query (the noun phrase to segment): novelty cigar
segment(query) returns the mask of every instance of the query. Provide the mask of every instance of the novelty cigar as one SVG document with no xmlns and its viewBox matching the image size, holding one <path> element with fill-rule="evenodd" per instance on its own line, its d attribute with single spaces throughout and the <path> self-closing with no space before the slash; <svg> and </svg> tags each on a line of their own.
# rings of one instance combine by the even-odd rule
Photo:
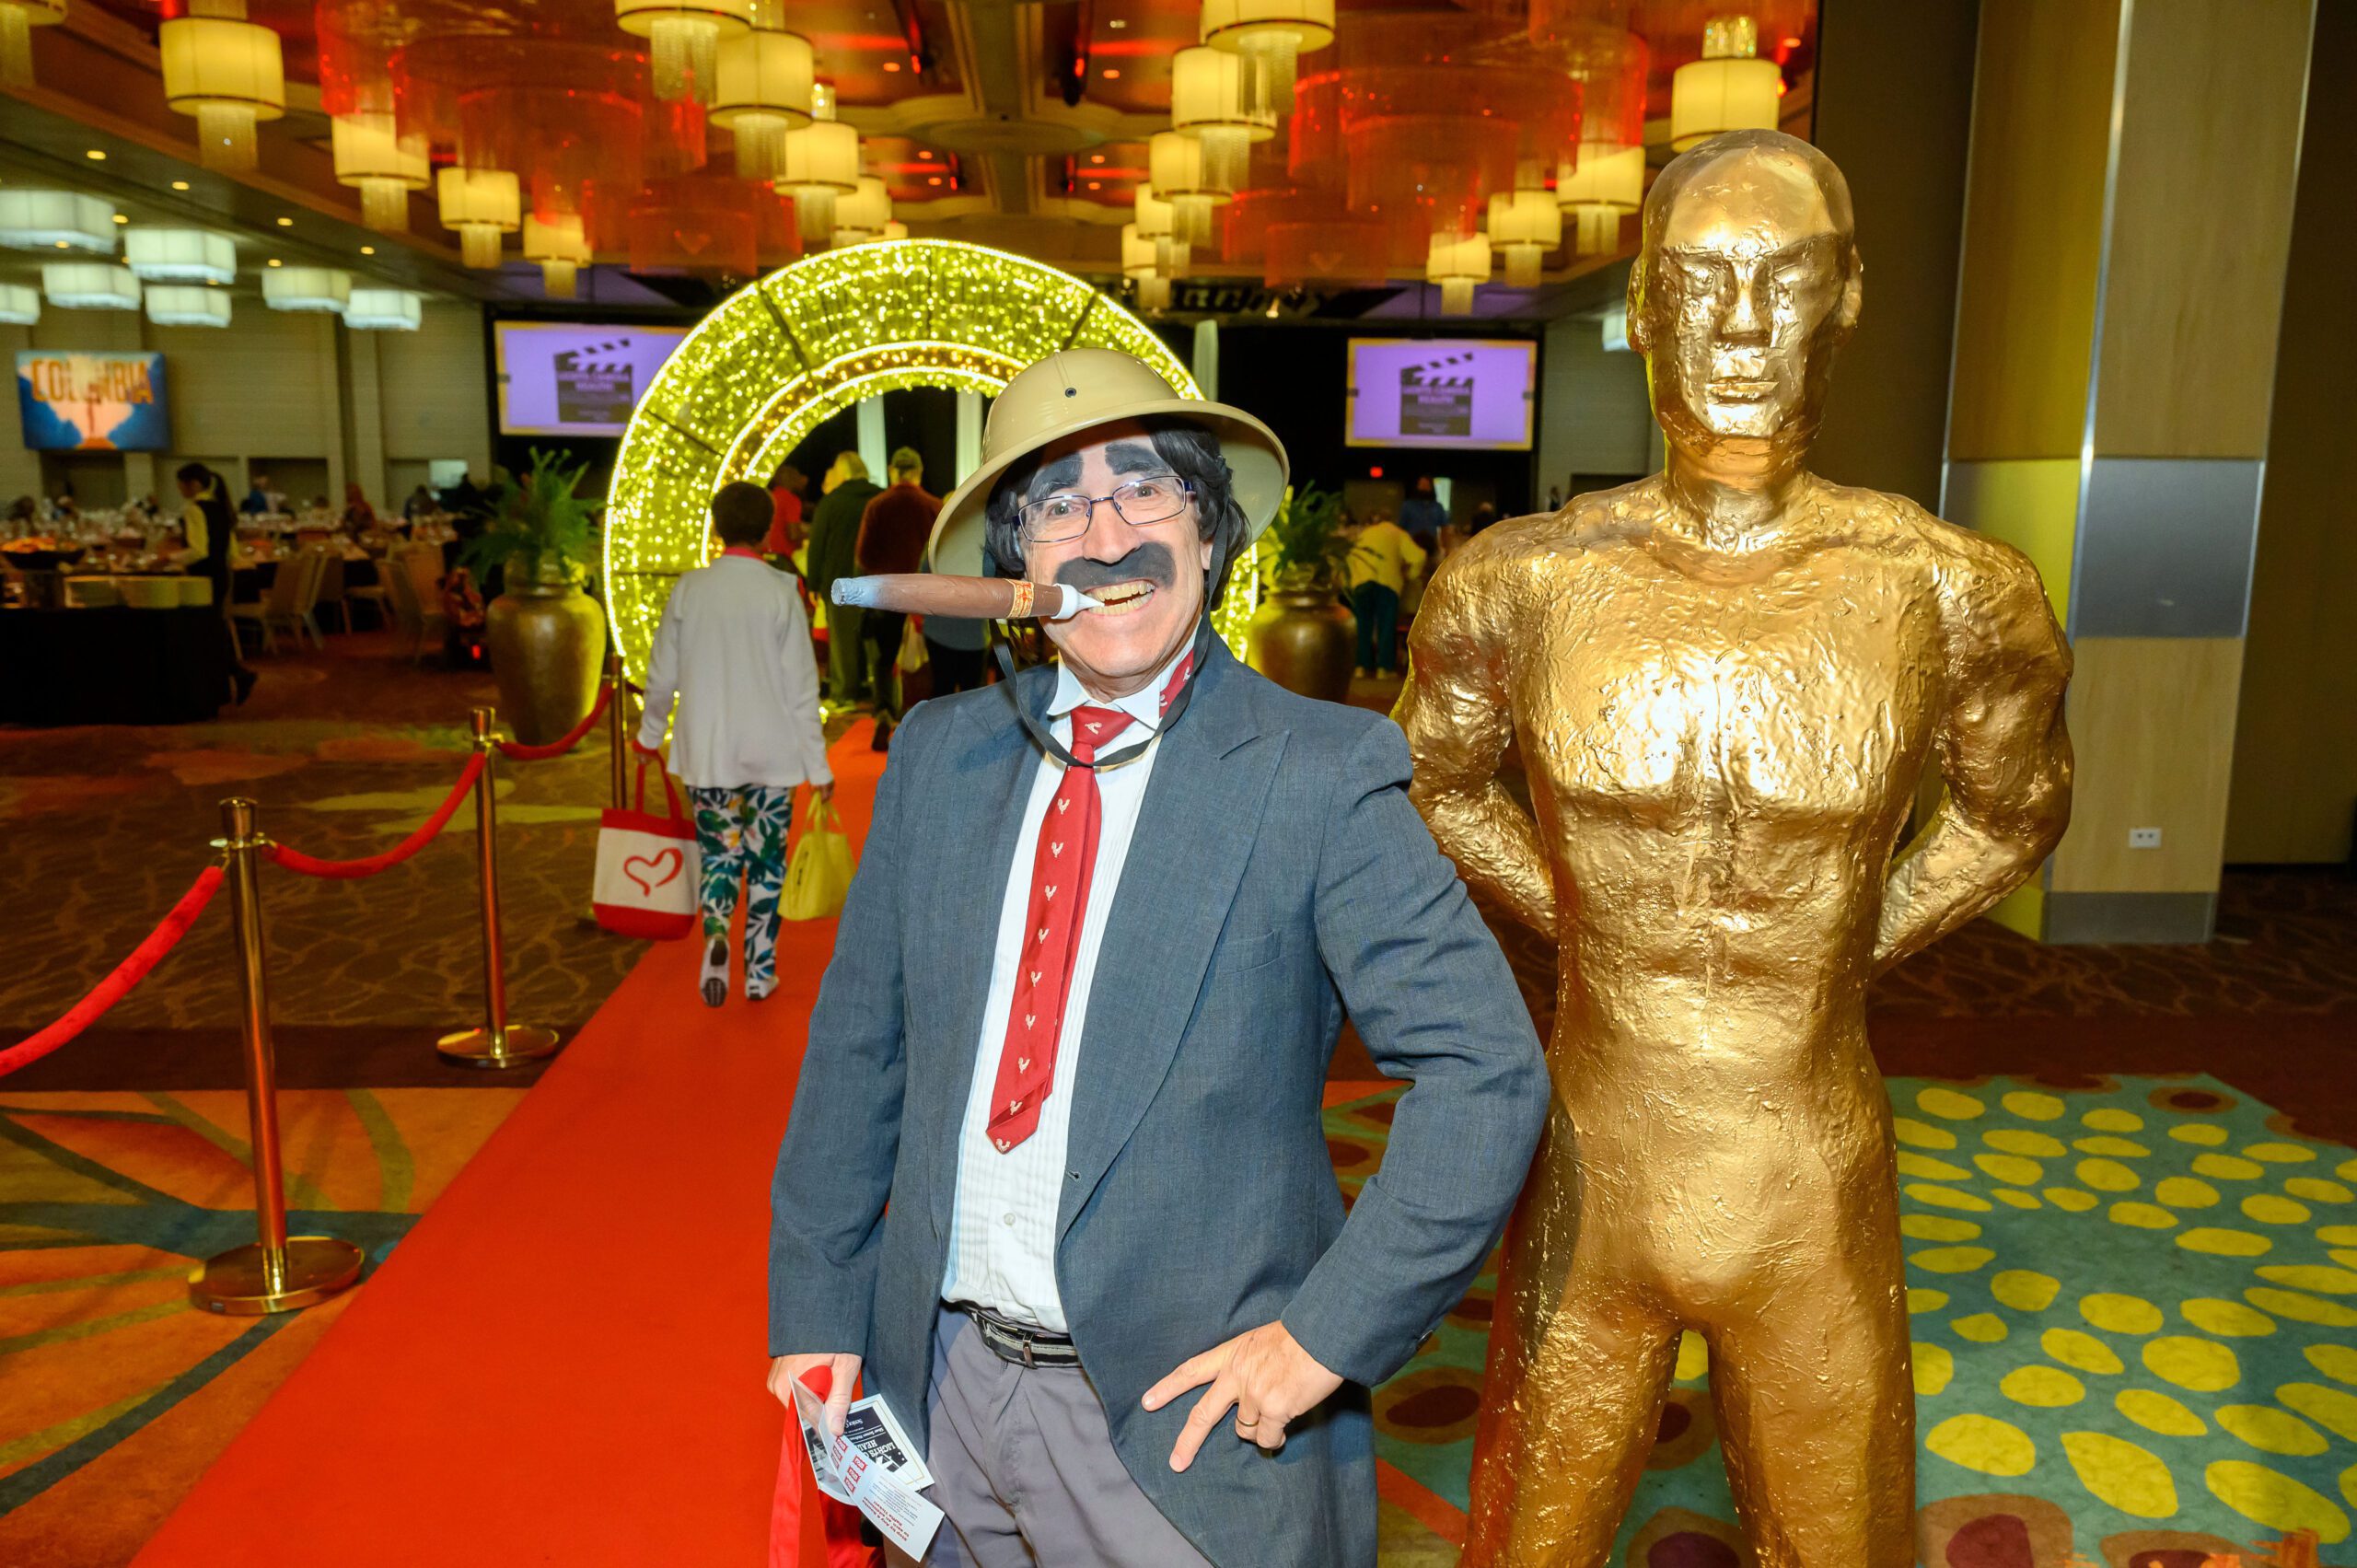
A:
<svg viewBox="0 0 2357 1568">
<path fill-rule="evenodd" d="M 1075 616 L 1085 609 L 1102 608 L 1100 601 L 1069 585 L 1038 585 L 1027 579 L 917 574 L 889 574 L 837 578 L 831 586 L 830 598 L 837 605 L 939 617 L 987 620 L 1040 619 L 1062 620 Z"/>
</svg>

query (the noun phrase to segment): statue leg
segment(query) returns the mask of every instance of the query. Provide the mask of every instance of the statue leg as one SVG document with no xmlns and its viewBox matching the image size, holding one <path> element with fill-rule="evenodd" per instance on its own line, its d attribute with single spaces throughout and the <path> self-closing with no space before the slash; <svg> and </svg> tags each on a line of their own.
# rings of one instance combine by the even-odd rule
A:
<svg viewBox="0 0 2357 1568">
<path fill-rule="evenodd" d="M 1471 1523 L 1460 1568 L 1603 1568 L 1657 1433 L 1661 1410 L 1675 1371 L 1678 1325 L 1666 1311 L 1620 1284 L 1574 1266 L 1571 1284 L 1531 1341 L 1493 1346 L 1472 1481 Z"/>
<path fill-rule="evenodd" d="M 1893 1216 L 1883 1215 L 1890 1244 L 1872 1247 L 1874 1257 L 1840 1259 L 1805 1279 L 1767 1283 L 1757 1293 L 1758 1309 L 1708 1330 L 1713 1393 L 1737 1511 L 1760 1568 L 1909 1568 L 1914 1562 L 1914 1400 L 1901 1267 Z"/>
</svg>

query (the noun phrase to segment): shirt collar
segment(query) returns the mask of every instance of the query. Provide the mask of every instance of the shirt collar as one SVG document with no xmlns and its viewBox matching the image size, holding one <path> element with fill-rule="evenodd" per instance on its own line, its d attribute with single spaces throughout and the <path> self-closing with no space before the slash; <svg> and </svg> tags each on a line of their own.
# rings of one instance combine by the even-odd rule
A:
<svg viewBox="0 0 2357 1568">
<path fill-rule="evenodd" d="M 1164 696 L 1176 668 L 1194 650 L 1191 638 L 1156 672 L 1154 678 L 1135 691 L 1107 705 L 1120 711 L 1147 731 L 1159 731 L 1164 709 Z M 1086 703 L 1098 703 L 1066 666 L 1059 664 L 1056 690 L 1048 712 L 1051 721 L 1066 717 L 1075 708 Z"/>
</svg>

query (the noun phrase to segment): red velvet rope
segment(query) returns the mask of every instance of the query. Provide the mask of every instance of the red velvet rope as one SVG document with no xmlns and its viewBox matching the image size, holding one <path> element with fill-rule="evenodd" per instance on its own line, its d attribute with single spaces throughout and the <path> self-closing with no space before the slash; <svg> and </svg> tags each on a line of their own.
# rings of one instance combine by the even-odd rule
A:
<svg viewBox="0 0 2357 1568">
<path fill-rule="evenodd" d="M 278 843 L 271 843 L 263 852 L 274 864 L 300 874 L 319 877 L 346 879 L 374 876 L 411 857 L 439 833 L 480 776 L 485 762 L 484 753 L 476 752 L 470 759 L 447 796 L 426 821 L 400 843 L 377 855 L 361 859 L 339 861 L 316 858 Z"/>
<path fill-rule="evenodd" d="M 592 729 L 605 712 L 612 693 L 610 685 L 601 683 L 596 702 L 590 711 L 571 732 L 554 741 L 534 745 L 528 745 L 505 739 L 495 741 L 503 756 L 518 761 L 546 760 L 564 754 L 574 749 Z"/>
<path fill-rule="evenodd" d="M 74 1040 L 137 984 L 184 935 L 209 903 L 224 879 L 224 868 L 217 864 L 203 870 L 154 931 L 98 986 L 54 1023 L 0 1052 L 0 1075 L 6 1075 L 46 1055 Z"/>
</svg>

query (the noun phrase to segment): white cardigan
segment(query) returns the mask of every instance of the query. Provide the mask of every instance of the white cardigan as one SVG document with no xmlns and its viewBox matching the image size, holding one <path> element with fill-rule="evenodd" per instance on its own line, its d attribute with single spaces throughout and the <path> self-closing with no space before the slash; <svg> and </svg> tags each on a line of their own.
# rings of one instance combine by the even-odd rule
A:
<svg viewBox="0 0 2357 1568">
<path fill-rule="evenodd" d="M 724 555 L 676 581 L 654 643 L 639 738 L 643 747 L 657 746 L 678 697 L 669 770 L 688 785 L 717 788 L 831 782 L 821 726 L 819 680 L 807 619 L 795 579 L 757 558 Z"/>
</svg>

